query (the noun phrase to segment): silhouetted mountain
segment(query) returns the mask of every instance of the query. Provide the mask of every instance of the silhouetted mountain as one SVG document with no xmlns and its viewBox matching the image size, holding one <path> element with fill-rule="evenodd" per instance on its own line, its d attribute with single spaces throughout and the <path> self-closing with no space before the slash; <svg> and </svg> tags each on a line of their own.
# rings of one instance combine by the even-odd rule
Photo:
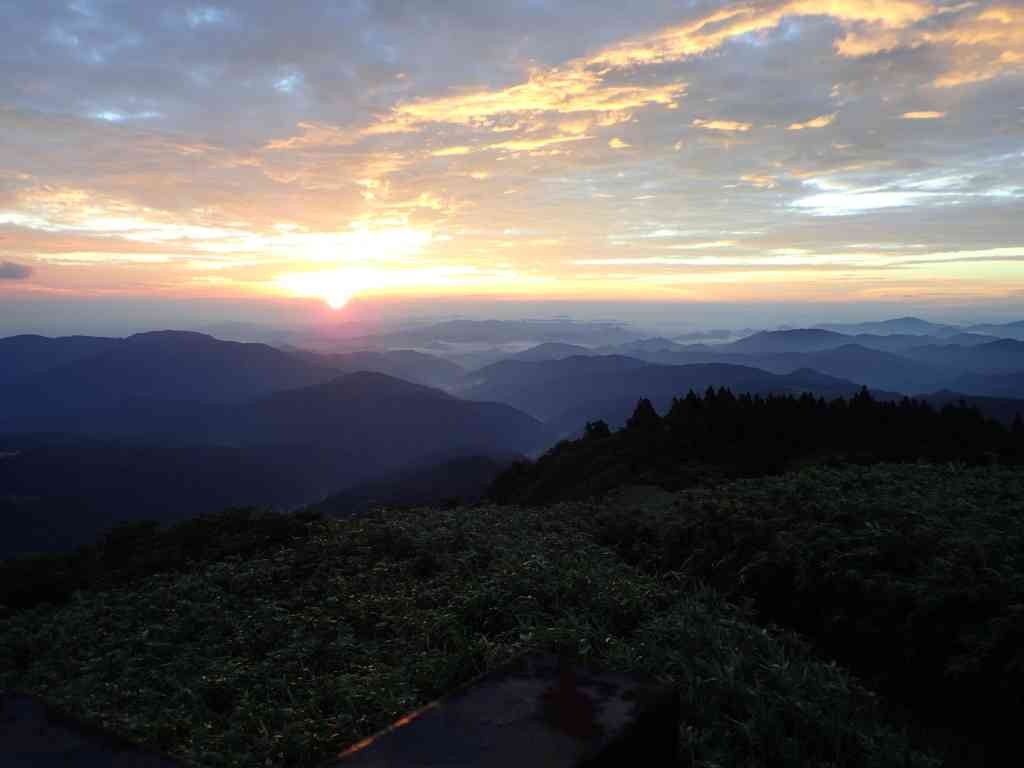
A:
<svg viewBox="0 0 1024 768">
<path fill-rule="evenodd" d="M 326 366 L 341 374 L 364 371 L 380 373 L 427 386 L 448 389 L 458 385 L 465 373 L 465 369 L 455 363 L 440 357 L 412 350 L 401 350 L 379 351 L 365 350 L 346 353 L 324 354 L 295 350 L 298 355 L 310 362 Z"/>
<path fill-rule="evenodd" d="M 979 395 L 1016 398 L 1024 398 L 1024 369 L 1010 373 L 998 374 L 965 374 L 956 378 L 950 387 L 953 391 Z"/>
<path fill-rule="evenodd" d="M 691 343 L 724 342 L 750 335 L 756 331 L 736 331 L 724 329 L 716 329 L 705 331 L 695 331 L 678 335 L 673 337 L 673 341 L 684 344 Z"/>
<path fill-rule="evenodd" d="M 360 348 L 380 348 L 423 347 L 440 342 L 450 344 L 484 344 L 496 346 L 519 342 L 557 342 L 590 345 L 621 343 L 638 338 L 637 334 L 616 323 L 578 323 L 566 320 L 452 320 L 444 322 L 383 334 L 362 337 L 351 340 L 350 345 Z"/>
<path fill-rule="evenodd" d="M 504 404 L 462 400 L 437 390 L 376 373 L 365 372 L 347 375 L 313 387 L 278 392 L 232 411 L 232 438 L 243 443 L 311 443 L 321 447 L 342 444 L 376 457 L 383 472 L 437 455 L 488 453 L 526 453 L 543 446 L 546 431 L 535 420 Z"/>
<path fill-rule="evenodd" d="M 529 362 L 537 362 L 557 360 L 575 356 L 587 356 L 595 353 L 589 348 L 578 345 L 556 342 L 546 342 L 512 355 L 507 359 Z"/>
<path fill-rule="evenodd" d="M 947 345 L 976 346 L 997 341 L 1003 338 L 1011 338 L 1007 336 L 992 335 L 970 332 L 972 333 L 959 333 L 942 338 L 942 344 Z"/>
<path fill-rule="evenodd" d="M 461 394 L 468 399 L 507 403 L 543 419 L 551 419 L 565 409 L 565 403 L 573 404 L 592 398 L 593 393 L 585 385 L 588 380 L 619 379 L 631 371 L 649 366 L 642 361 L 624 356 L 576 356 L 559 360 L 534 362 L 507 360 L 496 363 L 469 374 Z"/>
<path fill-rule="evenodd" d="M 1003 324 L 983 324 L 971 326 L 965 330 L 973 334 L 983 334 L 993 336 L 1000 338 L 1010 338 L 1018 340 L 1024 340 L 1024 320 Z"/>
<path fill-rule="evenodd" d="M 701 364 L 677 366 L 652 365 L 625 356 L 602 356 L 598 357 L 574 357 L 556 361 L 537 362 L 504 361 L 470 375 L 472 386 L 463 393 L 470 398 L 505 402 L 557 426 L 561 431 L 579 428 L 588 420 L 602 419 L 619 424 L 622 409 L 634 406 L 638 398 L 647 397 L 657 404 L 667 402 L 690 389 L 702 391 L 708 387 L 727 386 L 738 392 L 763 393 L 800 393 L 807 391 L 830 396 L 850 395 L 860 390 L 858 384 L 807 370 L 795 371 L 787 375 L 776 375 L 753 367 L 721 364 Z"/>
<path fill-rule="evenodd" d="M 908 350 L 905 354 L 913 359 L 968 372 L 997 374 L 1018 372 L 1024 369 L 1024 341 L 1009 339 L 1002 339 L 997 341 L 970 347 L 955 345 L 934 345 Z"/>
<path fill-rule="evenodd" d="M 874 388 L 892 390 L 908 394 L 931 391 L 946 384 L 953 377 L 947 369 L 855 344 L 848 344 L 843 346 L 811 353 L 794 353 L 785 355 L 765 356 L 757 358 L 757 364 L 767 370 L 779 373 L 785 373 L 804 368 L 809 368 L 830 375 L 850 380 Z"/>
<path fill-rule="evenodd" d="M 868 348 L 900 354 L 914 348 L 933 345 L 939 343 L 946 345 L 974 346 L 995 341 L 994 337 L 975 334 L 957 334 L 942 338 L 941 342 L 937 342 L 937 337 L 919 335 L 897 334 L 882 335 L 876 334 L 859 334 L 846 337 L 846 343 L 855 343 Z"/>
<path fill-rule="evenodd" d="M 618 354 L 630 356 L 679 350 L 687 348 L 666 337 L 652 337 L 629 342 L 623 344 L 602 347 L 600 351 L 606 354 Z"/>
<path fill-rule="evenodd" d="M 797 329 L 782 331 L 763 331 L 732 343 L 723 345 L 719 351 L 729 354 L 741 354 L 758 356 L 799 352 L 813 352 L 837 347 L 849 343 L 849 338 L 839 333 L 817 329 Z"/>
<path fill-rule="evenodd" d="M 33 530 L 47 531 L 66 526 L 77 535 L 94 534 L 117 519 L 166 519 L 168 514 L 191 515 L 233 504 L 253 503 L 295 505 L 316 501 L 333 492 L 417 466 L 436 464 L 462 456 L 528 454 L 550 445 L 549 431 L 540 423 L 504 404 L 462 401 L 443 392 L 376 373 L 355 373 L 311 387 L 282 391 L 243 405 L 133 400 L 114 410 L 91 412 L 67 428 L 118 436 L 120 443 L 79 438 L 5 438 L 0 463 L 0 496 L 13 517 L 2 522 L 5 537 L 15 540 L 16 531 L 38 542 Z"/>
<path fill-rule="evenodd" d="M 931 336 L 951 336 L 959 333 L 963 330 L 952 325 L 934 323 L 914 317 L 903 317 L 888 320 L 858 323 L 824 323 L 815 327 L 823 329 L 851 335 L 864 334 L 890 335 L 895 334 Z"/>
<path fill-rule="evenodd" d="M 100 354 L 116 346 L 122 340 L 110 338 L 79 336 L 52 338 L 35 335 L 22 335 L 0 339 L 0 382 L 14 381 L 18 378 L 41 373 L 82 359 Z"/>
<path fill-rule="evenodd" d="M 237 403 L 284 388 L 305 386 L 329 379 L 337 374 L 328 367 L 307 362 L 268 345 L 227 342 L 192 332 L 164 331 L 136 335 L 109 345 L 98 354 L 80 357 L 72 362 L 11 382 L 0 408 L 0 430 L 12 431 L 65 430 L 78 411 L 111 409 L 130 399 Z"/>
<path fill-rule="evenodd" d="M 645 347 L 644 345 L 634 346 L 626 345 L 609 348 L 616 351 L 608 354 L 624 354 L 652 364 L 665 365 L 685 365 L 709 363 L 719 363 L 737 365 L 756 365 L 756 356 L 723 351 L 729 345 L 706 345 L 702 344 L 665 346 L 652 344 Z"/>
</svg>

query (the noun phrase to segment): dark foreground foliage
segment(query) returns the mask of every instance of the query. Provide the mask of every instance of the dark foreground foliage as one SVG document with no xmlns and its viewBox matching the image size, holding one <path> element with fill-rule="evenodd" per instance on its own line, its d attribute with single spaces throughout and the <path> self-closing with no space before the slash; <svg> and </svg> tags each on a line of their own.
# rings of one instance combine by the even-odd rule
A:
<svg viewBox="0 0 1024 768">
<path fill-rule="evenodd" d="M 709 585 L 733 600 L 752 600 L 760 618 L 800 632 L 822 652 L 854 669 L 870 686 L 906 708 L 954 764 L 985 765 L 1016 741 L 1016 724 L 1024 711 L 1024 471 L 1019 469 L 905 465 L 838 469 L 816 468 L 781 477 L 740 481 L 717 488 L 684 491 L 651 503 L 610 500 L 580 517 L 597 539 L 648 574 L 677 576 L 681 585 Z"/>
<path fill-rule="evenodd" d="M 982 416 L 975 408 L 953 402 L 937 410 L 925 402 L 905 399 L 900 402 L 876 401 L 867 390 L 850 399 L 839 398 L 829 402 L 812 396 L 735 396 L 728 390 L 708 390 L 702 397 L 692 393 L 675 400 L 665 416 L 659 416 L 648 400 L 641 400 L 625 428 L 613 434 L 602 421 L 589 424 L 581 440 L 564 441 L 535 462 L 519 462 L 497 478 L 490 493 L 499 503 L 542 504 L 562 500 L 592 498 L 624 484 L 650 483 L 673 489 L 710 484 L 720 479 L 777 474 L 813 461 L 839 464 L 913 461 L 1024 464 L 1024 425 L 1019 418 L 1009 427 Z"/>
<path fill-rule="evenodd" d="M 195 570 L 209 563 L 233 556 L 252 556 L 269 548 L 276 548 L 310 536 L 318 516 L 314 513 L 284 515 L 247 508 L 241 508 L 189 520 L 164 530 L 154 521 L 126 523 L 113 528 L 96 543 L 68 553 L 21 556 L 0 562 L 0 617 L 41 604 L 59 604 L 68 601 L 76 592 L 122 587 L 154 574 Z"/>
<path fill-rule="evenodd" d="M 651 487 L 621 489 L 599 501 L 558 503 L 542 509 L 492 506 L 391 511 L 340 520 L 236 511 L 168 529 L 122 529 L 95 549 L 82 551 L 81 589 L 59 604 L 29 606 L 0 619 L 0 685 L 42 694 L 69 710 L 198 765 L 312 765 L 437 695 L 525 650 L 547 649 L 602 666 L 653 675 L 676 683 L 683 698 L 679 765 L 979 766 L 991 763 L 1013 744 L 1024 698 L 1024 471 L 1018 467 L 909 464 L 808 468 L 782 476 L 722 482 L 716 487 L 669 492 Z M 4 576 L 38 583 L 59 559 L 8 563 Z"/>
<path fill-rule="evenodd" d="M 0 621 L 0 685 L 41 693 L 63 707 L 199 766 L 313 765 L 411 709 L 525 650 L 543 648 L 606 667 L 654 675 L 678 685 L 683 701 L 679 765 L 737 765 L 928 766 L 938 762 L 909 746 L 899 729 L 885 724 L 877 698 L 791 633 L 759 626 L 750 611 L 709 588 L 694 588 L 669 569 L 661 573 L 629 563 L 593 535 L 606 525 L 579 525 L 593 510 L 568 504 L 549 510 L 516 510 L 494 507 L 404 511 L 331 521 L 290 519 L 303 532 L 270 545 L 229 553 L 235 534 L 210 519 L 205 551 L 225 555 L 212 560 L 201 554 L 185 572 L 161 571 L 126 586 L 81 593 L 62 607 L 39 606 Z M 173 529 L 148 543 L 159 550 L 161 536 L 178 536 Z"/>
</svg>

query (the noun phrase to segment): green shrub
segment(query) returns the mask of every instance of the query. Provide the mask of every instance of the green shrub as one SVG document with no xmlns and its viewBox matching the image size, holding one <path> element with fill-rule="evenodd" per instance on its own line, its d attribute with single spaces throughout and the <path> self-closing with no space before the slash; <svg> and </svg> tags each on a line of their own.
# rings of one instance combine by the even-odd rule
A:
<svg viewBox="0 0 1024 768">
<path fill-rule="evenodd" d="M 122 587 L 80 592 L 67 605 L 37 607 L 0 621 L 0 685 L 37 692 L 76 713 L 200 766 L 313 765 L 412 709 L 524 651 L 544 648 L 591 664 L 654 675 L 677 683 L 686 705 L 680 725 L 680 765 L 775 765 L 802 761 L 841 766 L 897 766 L 934 764 L 883 723 L 874 698 L 834 664 L 819 660 L 807 646 L 788 635 L 757 627 L 749 614 L 710 590 L 680 591 L 679 581 L 631 565 L 592 537 L 577 508 L 547 511 L 479 507 L 447 511 L 419 510 L 302 524 L 304 533 L 272 547 L 250 548 L 180 570 L 156 573 Z M 233 527 L 235 519 L 205 521 L 210 531 Z M 185 534 L 173 529 L 157 536 L 177 541 Z"/>
</svg>

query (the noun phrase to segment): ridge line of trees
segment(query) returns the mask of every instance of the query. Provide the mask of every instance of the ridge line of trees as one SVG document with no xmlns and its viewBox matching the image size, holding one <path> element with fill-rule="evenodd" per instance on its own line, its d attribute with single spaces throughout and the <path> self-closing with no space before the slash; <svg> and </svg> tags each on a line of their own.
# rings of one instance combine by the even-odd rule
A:
<svg viewBox="0 0 1024 768">
<path fill-rule="evenodd" d="M 626 484 L 652 484 L 673 488 L 733 477 L 750 477 L 781 473 L 803 463 L 818 461 L 862 464 L 919 461 L 974 464 L 1024 464 L 1024 420 L 1019 413 L 1009 427 L 987 417 L 963 401 L 936 408 L 922 400 L 879 401 L 865 388 L 851 398 L 826 399 L 812 395 L 736 395 L 725 387 L 675 398 L 663 416 L 659 415 L 648 398 L 641 398 L 623 429 L 614 432 L 604 421 L 588 422 L 580 439 L 562 441 L 535 462 L 518 462 L 496 479 L 490 494 L 498 502 L 532 504 L 590 496 Z"/>
</svg>

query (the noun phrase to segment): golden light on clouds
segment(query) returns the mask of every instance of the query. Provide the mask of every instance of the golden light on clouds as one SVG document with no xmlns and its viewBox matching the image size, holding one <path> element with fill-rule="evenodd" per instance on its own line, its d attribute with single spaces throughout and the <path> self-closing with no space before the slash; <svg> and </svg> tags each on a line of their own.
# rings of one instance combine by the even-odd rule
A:
<svg viewBox="0 0 1024 768">
<path fill-rule="evenodd" d="M 932 120 L 944 118 L 946 116 L 946 112 L 936 111 L 910 111 L 902 113 L 901 118 L 908 120 Z"/>
<path fill-rule="evenodd" d="M 737 121 L 712 119 L 712 120 L 697 118 L 692 121 L 693 126 L 707 130 L 726 132 L 747 132 L 753 127 L 751 123 Z"/>
<path fill-rule="evenodd" d="M 1007 292 L 1019 274 L 1015 255 L 984 256 L 998 245 L 1024 240 L 1014 223 L 1024 198 L 1019 137 L 1024 104 L 1011 103 L 1024 75 L 1024 5 L 1003 0 L 956 3 L 923 0 L 725 0 L 670 8 L 620 18 L 570 44 L 552 37 L 533 48 L 529 36 L 502 38 L 500 29 L 476 30 L 486 44 L 465 47 L 454 37 L 419 60 L 416 36 L 404 38 L 384 22 L 361 62 L 357 52 L 318 51 L 306 62 L 289 62 L 305 85 L 255 104 L 235 132 L 198 114 L 211 107 L 197 91 L 195 115 L 175 96 L 149 110 L 167 117 L 135 119 L 144 109 L 91 95 L 81 115 L 60 114 L 76 101 L 65 91 L 59 103 L 0 109 L 0 257 L 31 266 L 31 277 L 0 285 L 6 291 L 96 289 L 114 282 L 124 289 L 313 297 L 340 307 L 353 295 L 394 295 L 691 296 L 755 295 L 759 285 L 799 284 L 809 296 L 815 280 L 823 281 L 818 296 L 887 275 L 971 280 L 967 268 L 914 266 L 870 250 L 839 259 L 845 242 L 866 242 L 879 230 L 892 243 L 934 234 L 927 223 L 942 218 L 945 236 L 983 260 L 977 275 L 1004 275 Z M 262 82 L 254 75 L 251 85 L 217 97 L 244 105 Z M 820 242 L 827 259 L 775 253 L 778 248 L 813 250 Z M 348 91 L 326 72 L 347 71 L 354 82 Z M 930 240 L 923 254 L 945 247 Z"/>
<path fill-rule="evenodd" d="M 830 125 L 835 121 L 836 113 L 826 115 L 822 115 L 803 122 L 795 122 L 790 124 L 786 130 L 795 131 L 810 129 L 817 129 L 826 127 Z"/>
<path fill-rule="evenodd" d="M 989 80 L 1024 67 L 1024 8 L 1007 4 L 988 5 L 972 1 L 949 9 L 955 13 L 955 22 L 939 28 L 906 25 L 878 34 L 867 31 L 851 32 L 837 44 L 837 51 L 842 55 L 854 57 L 868 56 L 902 48 L 914 49 L 926 46 L 948 46 L 952 52 L 950 67 L 933 81 L 933 85 L 940 88 L 949 88 Z M 939 15 L 939 8 L 933 8 L 931 16 Z"/>
<path fill-rule="evenodd" d="M 745 174 L 740 179 L 750 185 L 759 189 L 771 189 L 777 187 L 777 180 L 771 176 L 759 174 Z"/>
</svg>

